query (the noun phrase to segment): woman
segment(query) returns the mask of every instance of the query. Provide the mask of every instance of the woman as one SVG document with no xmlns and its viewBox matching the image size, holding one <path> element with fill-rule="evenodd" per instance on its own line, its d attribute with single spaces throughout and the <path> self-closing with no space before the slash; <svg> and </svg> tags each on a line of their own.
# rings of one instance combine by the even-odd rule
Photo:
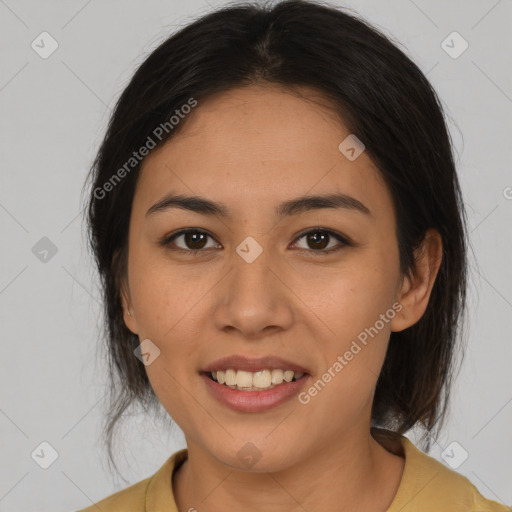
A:
<svg viewBox="0 0 512 512">
<path fill-rule="evenodd" d="M 138 69 L 117 104 L 93 168 L 89 210 L 90 238 L 103 284 L 113 384 L 117 377 L 122 387 L 113 387 L 111 412 L 107 432 L 110 444 L 115 423 L 131 402 L 162 406 L 185 433 L 187 448 L 172 455 L 156 474 L 82 511 L 264 511 L 504 511 L 510 509 L 482 496 L 470 481 L 418 450 L 403 434 L 416 425 L 424 429 L 427 441 L 433 438 L 445 414 L 459 323 L 465 306 L 467 266 L 465 216 L 449 138 L 439 100 L 423 73 L 392 42 L 365 22 L 336 8 L 311 2 L 286 1 L 270 7 L 247 4 L 220 9 L 188 25 L 159 46 Z"/>
</svg>

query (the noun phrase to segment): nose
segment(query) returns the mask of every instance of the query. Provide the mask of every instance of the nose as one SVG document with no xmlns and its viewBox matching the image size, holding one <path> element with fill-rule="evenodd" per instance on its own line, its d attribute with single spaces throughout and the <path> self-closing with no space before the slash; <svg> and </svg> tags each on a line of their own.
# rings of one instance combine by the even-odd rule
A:
<svg viewBox="0 0 512 512">
<path fill-rule="evenodd" d="M 249 339 L 256 339 L 264 336 L 268 336 L 270 332 L 286 330 L 293 324 L 293 294 L 286 282 L 287 278 L 284 274 L 283 265 L 273 257 L 270 250 L 264 249 L 254 261 L 246 260 L 236 252 L 231 255 L 230 270 L 220 287 L 216 287 L 213 319 L 217 329 L 226 331 L 237 330 L 242 337 Z"/>
</svg>

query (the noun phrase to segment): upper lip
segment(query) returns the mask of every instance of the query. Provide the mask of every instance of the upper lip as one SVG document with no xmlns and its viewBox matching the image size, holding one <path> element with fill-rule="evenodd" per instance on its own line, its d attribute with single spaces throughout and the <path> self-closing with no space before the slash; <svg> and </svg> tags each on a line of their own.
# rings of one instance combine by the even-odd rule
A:
<svg viewBox="0 0 512 512">
<path fill-rule="evenodd" d="M 211 372 L 221 370 L 233 369 L 254 372 L 267 369 L 268 370 L 276 369 L 289 370 L 296 372 L 308 373 L 308 371 L 303 367 L 293 362 L 274 356 L 266 356 L 255 358 L 250 358 L 240 355 L 232 355 L 232 356 L 221 358 L 211 363 L 201 371 L 204 372 Z"/>
</svg>

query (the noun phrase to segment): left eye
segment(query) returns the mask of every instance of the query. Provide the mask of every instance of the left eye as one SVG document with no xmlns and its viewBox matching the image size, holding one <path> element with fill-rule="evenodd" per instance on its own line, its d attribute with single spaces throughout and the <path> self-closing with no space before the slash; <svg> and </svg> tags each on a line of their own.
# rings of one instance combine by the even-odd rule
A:
<svg viewBox="0 0 512 512">
<path fill-rule="evenodd" d="M 304 238 L 306 239 L 306 244 L 311 245 L 315 248 L 312 252 L 329 253 L 339 250 L 344 246 L 351 245 L 347 238 L 330 230 L 324 229 L 316 229 L 307 232 L 298 237 L 297 240 Z M 333 247 L 328 247 L 328 243 L 332 238 L 336 239 L 339 243 Z M 304 250 L 308 250 L 307 246 Z"/>
<path fill-rule="evenodd" d="M 296 240 L 305 239 L 309 247 L 298 247 L 299 249 L 319 253 L 329 253 L 339 250 L 345 246 L 349 246 L 353 244 L 345 237 L 331 230 L 316 228 L 315 230 L 311 230 L 300 235 Z M 172 250 L 196 253 L 208 248 L 205 242 L 209 238 L 214 239 L 207 233 L 198 229 L 191 228 L 191 229 L 182 230 L 174 234 L 164 238 L 161 245 L 168 247 Z M 333 238 L 339 242 L 333 246 L 328 247 Z M 184 246 L 180 246 L 175 242 L 181 239 Z M 293 246 L 297 247 L 296 241 Z M 177 248 L 171 247 L 173 244 Z"/>
</svg>

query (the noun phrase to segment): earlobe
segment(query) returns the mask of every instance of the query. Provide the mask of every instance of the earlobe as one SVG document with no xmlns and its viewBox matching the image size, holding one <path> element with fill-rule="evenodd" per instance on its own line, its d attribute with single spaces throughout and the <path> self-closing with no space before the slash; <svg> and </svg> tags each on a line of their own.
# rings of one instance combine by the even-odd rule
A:
<svg viewBox="0 0 512 512">
<path fill-rule="evenodd" d="M 126 327 L 134 334 L 138 334 L 137 324 L 135 316 L 132 312 L 133 310 L 129 291 L 124 283 L 123 283 L 120 291 L 123 310 L 123 316 Z"/>
<path fill-rule="evenodd" d="M 126 326 L 133 334 L 138 334 L 137 322 L 133 310 L 130 291 L 127 279 L 127 269 L 123 261 L 118 260 L 122 257 L 121 251 L 115 251 L 112 260 L 112 270 L 116 277 L 115 281 L 119 291 L 119 294 L 123 311 L 123 319 Z"/>
<path fill-rule="evenodd" d="M 397 298 L 398 302 L 402 305 L 402 309 L 391 322 L 391 331 L 401 331 L 417 323 L 423 315 L 427 308 L 432 289 L 440 267 L 442 259 L 442 240 L 440 235 L 437 230 L 429 229 L 426 233 L 421 245 L 415 252 L 415 268 L 411 270 L 410 275 L 404 277 Z"/>
</svg>

